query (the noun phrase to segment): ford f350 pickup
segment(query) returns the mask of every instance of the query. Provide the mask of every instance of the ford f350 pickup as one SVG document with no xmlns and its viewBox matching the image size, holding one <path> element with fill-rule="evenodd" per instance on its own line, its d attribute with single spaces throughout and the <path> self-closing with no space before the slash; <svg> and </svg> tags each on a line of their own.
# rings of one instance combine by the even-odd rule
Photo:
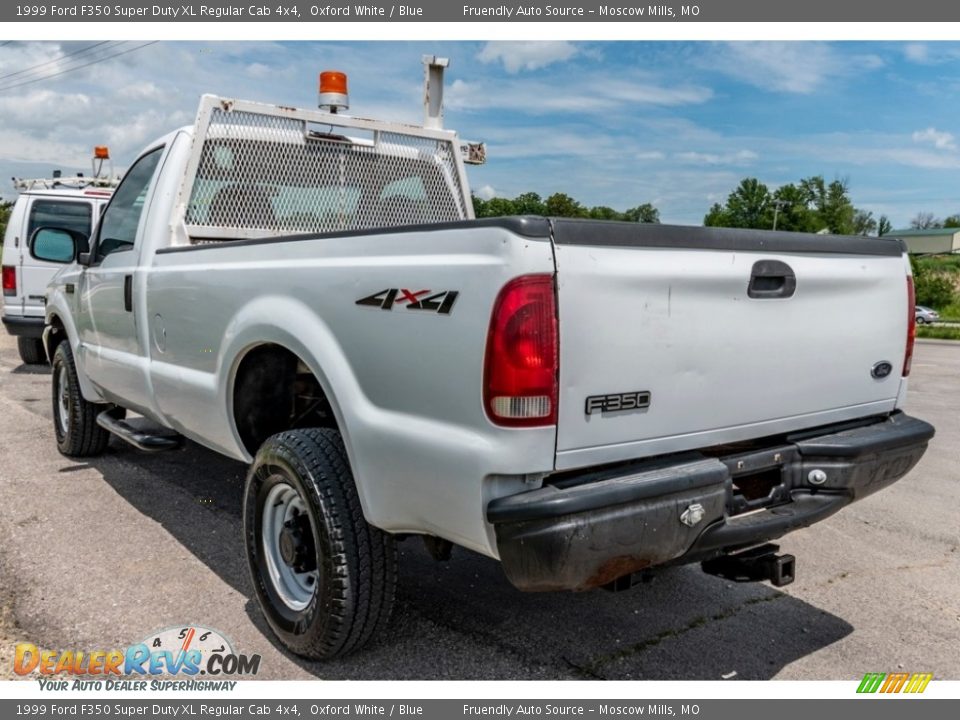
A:
<svg viewBox="0 0 960 720">
<path fill-rule="evenodd" d="M 273 630 L 288 648 L 310 658 L 332 658 L 359 648 L 385 626 L 396 591 L 396 539 L 421 534 L 437 556 L 456 544 L 499 560 L 513 585 L 529 591 L 620 587 L 652 568 L 694 562 L 725 578 L 788 583 L 795 563 L 769 542 L 818 521 L 901 478 L 918 462 L 935 430 L 902 412 L 915 334 L 912 281 L 903 246 L 898 240 L 522 217 L 474 220 L 463 157 L 483 154 L 440 125 L 434 89 L 423 128 L 355 118 L 336 112 L 344 99 L 336 82 L 324 110 L 304 110 L 205 96 L 195 122 L 150 144 L 127 172 L 85 250 L 69 230 L 37 228 L 29 248 L 38 257 L 67 263 L 47 291 L 45 343 L 53 366 L 54 431 L 60 451 L 71 457 L 102 454 L 112 433 L 144 450 L 175 448 L 182 436 L 250 465 L 243 510 L 245 544 L 257 598 Z M 129 411 L 161 426 L 156 432 L 124 417 Z M 432 59 L 426 71 L 436 79 L 442 64 Z"/>
</svg>

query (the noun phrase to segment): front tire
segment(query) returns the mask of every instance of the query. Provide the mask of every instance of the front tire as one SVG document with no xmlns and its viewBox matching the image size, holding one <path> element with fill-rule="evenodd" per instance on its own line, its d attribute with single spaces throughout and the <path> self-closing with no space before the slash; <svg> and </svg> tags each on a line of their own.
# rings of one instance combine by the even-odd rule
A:
<svg viewBox="0 0 960 720">
<path fill-rule="evenodd" d="M 46 364 L 47 360 L 46 353 L 43 346 L 42 340 L 37 338 L 25 337 L 18 337 L 17 342 L 19 355 L 23 363 L 30 365 Z"/>
<path fill-rule="evenodd" d="M 96 416 L 110 406 L 90 402 L 84 399 L 80 390 L 74 358 L 68 342 L 64 341 L 57 346 L 52 363 L 52 392 L 54 427 L 58 449 L 62 454 L 72 457 L 89 457 L 102 454 L 107 447 L 110 433 L 96 424 Z"/>
<path fill-rule="evenodd" d="M 337 431 L 328 428 L 285 431 L 268 439 L 260 448 L 247 477 L 244 500 L 244 534 L 250 571 L 257 598 L 271 629 L 291 652 L 312 659 L 324 660 L 343 656 L 365 645 L 387 626 L 394 602 L 397 578 L 397 551 L 392 536 L 366 523 L 341 437 Z"/>
</svg>

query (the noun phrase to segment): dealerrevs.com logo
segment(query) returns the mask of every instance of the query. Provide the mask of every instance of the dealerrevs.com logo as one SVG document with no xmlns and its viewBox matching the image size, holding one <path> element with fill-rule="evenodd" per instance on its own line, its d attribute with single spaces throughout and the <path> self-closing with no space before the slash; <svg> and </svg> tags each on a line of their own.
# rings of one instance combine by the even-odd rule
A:
<svg viewBox="0 0 960 720">
<path fill-rule="evenodd" d="M 227 677 L 249 677 L 258 674 L 261 655 L 236 654 L 230 641 L 219 631 L 199 626 L 169 627 L 149 635 L 143 641 L 121 649 L 95 650 L 44 650 L 31 643 L 20 643 L 15 647 L 14 672 L 19 676 L 37 675 L 43 690 L 83 689 L 136 690 L 152 689 L 199 690 L 232 689 L 236 682 L 221 680 Z M 187 678 L 187 680 L 158 680 L 159 676 Z"/>
<path fill-rule="evenodd" d="M 932 678 L 932 673 L 914 673 L 898 672 L 896 673 L 866 673 L 858 687 L 857 693 L 874 694 L 872 693 L 893 694 L 899 693 L 914 694 L 923 693 Z"/>
</svg>

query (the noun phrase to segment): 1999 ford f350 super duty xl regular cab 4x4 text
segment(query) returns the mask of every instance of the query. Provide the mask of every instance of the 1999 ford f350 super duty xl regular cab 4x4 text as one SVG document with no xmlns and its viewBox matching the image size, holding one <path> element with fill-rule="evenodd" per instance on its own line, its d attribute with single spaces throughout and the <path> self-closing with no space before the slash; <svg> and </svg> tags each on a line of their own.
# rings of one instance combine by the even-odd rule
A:
<svg viewBox="0 0 960 720">
<path fill-rule="evenodd" d="M 68 263 L 48 288 L 45 341 L 52 364 L 56 444 L 69 457 L 101 454 L 111 432 L 144 449 L 174 448 L 180 435 L 251 465 L 245 488 L 243 532 L 256 594 L 271 627 L 287 647 L 304 656 L 328 659 L 359 648 L 385 626 L 395 594 L 398 536 L 423 535 L 438 555 L 455 544 L 498 559 L 514 586 L 529 591 L 615 587 L 656 566 L 702 561 L 706 571 L 735 579 L 792 580 L 793 559 L 767 543 L 824 518 L 901 478 L 918 462 L 934 428 L 902 413 L 913 344 L 914 313 L 910 266 L 898 240 L 535 218 L 474 219 L 463 160 L 483 153 L 441 126 L 432 91 L 423 128 L 335 114 L 344 93 L 326 92 L 328 111 L 303 110 L 204 96 L 195 124 L 153 142 L 129 168 L 84 252 L 68 231 L 39 227 L 29 247 L 40 258 Z M 147 431 L 125 412 L 135 412 L 168 430 Z M 426 71 L 436 79 L 443 62 L 431 62 Z"/>
</svg>

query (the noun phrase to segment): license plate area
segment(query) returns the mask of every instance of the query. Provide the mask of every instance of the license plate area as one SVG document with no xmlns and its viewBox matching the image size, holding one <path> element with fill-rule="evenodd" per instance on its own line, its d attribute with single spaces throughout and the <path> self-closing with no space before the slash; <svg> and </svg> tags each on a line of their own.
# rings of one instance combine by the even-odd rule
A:
<svg viewBox="0 0 960 720">
<path fill-rule="evenodd" d="M 731 477 L 728 499 L 728 514 L 733 516 L 790 502 L 790 490 L 795 482 L 793 477 L 797 452 L 791 445 L 718 458 L 726 465 Z"/>
</svg>

